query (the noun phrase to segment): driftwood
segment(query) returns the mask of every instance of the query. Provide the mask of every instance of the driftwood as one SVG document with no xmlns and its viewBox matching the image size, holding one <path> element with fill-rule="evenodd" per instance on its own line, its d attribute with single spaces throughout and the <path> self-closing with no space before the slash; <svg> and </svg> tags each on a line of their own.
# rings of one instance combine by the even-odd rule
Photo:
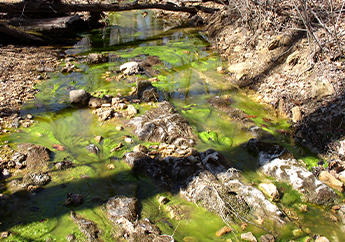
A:
<svg viewBox="0 0 345 242">
<path fill-rule="evenodd" d="M 136 3 L 122 4 L 51 4 L 32 2 L 21 2 L 12 4 L 8 3 L 0 3 L 0 12 L 7 13 L 24 13 L 42 13 L 61 14 L 71 12 L 81 12 L 86 11 L 91 12 L 114 12 L 134 10 L 147 9 L 158 9 L 171 11 L 186 12 L 196 14 L 199 10 L 207 13 L 213 13 L 219 9 L 206 8 L 199 6 L 188 7 L 182 6 L 178 6 L 174 4 L 140 4 Z"/>
</svg>

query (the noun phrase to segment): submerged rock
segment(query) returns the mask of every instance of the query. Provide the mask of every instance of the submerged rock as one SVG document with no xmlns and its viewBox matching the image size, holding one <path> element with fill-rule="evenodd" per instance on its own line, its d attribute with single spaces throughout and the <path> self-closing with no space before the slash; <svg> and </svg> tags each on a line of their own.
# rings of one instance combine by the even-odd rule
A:
<svg viewBox="0 0 345 242">
<path fill-rule="evenodd" d="M 78 206 L 82 204 L 83 202 L 83 196 L 79 194 L 75 193 L 68 193 L 67 195 L 67 199 L 65 201 L 65 205 L 71 205 Z"/>
<path fill-rule="evenodd" d="M 85 234 L 89 242 L 101 241 L 103 241 L 99 239 L 99 233 L 101 232 L 98 228 L 96 223 L 90 220 L 84 218 L 78 214 L 73 211 L 71 211 L 71 217 L 73 220 L 78 226 L 81 232 Z"/>
<path fill-rule="evenodd" d="M 97 154 L 101 151 L 100 150 L 96 145 L 92 144 L 91 144 L 87 146 L 86 149 L 89 153 Z"/>
<path fill-rule="evenodd" d="M 313 174 L 304 167 L 288 152 L 282 147 L 278 145 L 275 145 L 259 141 L 255 139 L 251 139 L 247 144 L 248 150 L 253 154 L 258 156 L 258 164 L 260 172 L 275 179 L 280 182 L 286 182 L 292 185 L 293 188 L 301 193 L 305 202 L 309 202 L 317 204 L 325 204 L 333 202 L 338 198 L 337 194 L 329 187 L 316 178 Z"/>
<path fill-rule="evenodd" d="M 183 118 L 180 114 L 176 113 L 175 114 L 175 110 L 171 104 L 165 101 L 158 104 L 158 108 L 152 110 L 147 112 L 143 115 L 134 118 L 130 120 L 127 124 L 129 126 L 134 126 L 135 130 L 134 132 L 138 137 L 141 140 L 152 142 L 157 142 L 161 143 L 174 144 L 179 146 L 184 145 L 189 146 L 193 146 L 195 142 L 194 139 L 194 135 L 192 129 L 187 120 Z"/>
</svg>

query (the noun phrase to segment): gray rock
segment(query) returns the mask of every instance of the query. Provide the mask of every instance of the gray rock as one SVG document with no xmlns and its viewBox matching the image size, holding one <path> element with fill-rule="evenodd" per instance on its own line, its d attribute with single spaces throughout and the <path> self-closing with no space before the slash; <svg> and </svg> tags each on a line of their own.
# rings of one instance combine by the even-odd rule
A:
<svg viewBox="0 0 345 242">
<path fill-rule="evenodd" d="M 313 174 L 300 164 L 297 160 L 293 158 L 292 154 L 288 152 L 282 147 L 278 145 L 261 142 L 252 138 L 247 144 L 247 148 L 252 154 L 256 154 L 258 158 L 259 171 L 265 175 L 275 178 L 278 182 L 286 182 L 292 185 L 293 189 L 297 190 L 303 195 L 302 199 L 306 202 L 309 202 L 319 204 L 325 204 L 333 202 L 338 198 L 338 195 L 329 187 L 317 179 Z"/>
<path fill-rule="evenodd" d="M 96 53 L 90 53 L 87 58 L 87 60 L 86 60 L 88 64 L 95 64 L 102 63 L 107 61 L 107 57 L 102 54 Z"/>
<path fill-rule="evenodd" d="M 92 144 L 91 144 L 87 146 L 86 149 L 87 151 L 94 154 L 98 154 L 100 151 L 100 150 L 96 145 Z"/>
<path fill-rule="evenodd" d="M 41 172 L 35 173 L 31 172 L 27 174 L 23 177 L 22 185 L 26 187 L 30 185 L 35 186 L 42 186 L 47 184 L 51 181 L 51 177 L 47 174 Z"/>
<path fill-rule="evenodd" d="M 154 102 L 158 102 L 159 100 L 160 95 L 158 93 L 155 88 L 152 87 L 152 88 L 144 90 L 142 93 L 140 100 L 143 102 L 150 102 L 150 101 Z"/>
<path fill-rule="evenodd" d="M 158 104 L 158 108 L 152 110 L 146 113 L 146 115 L 139 116 L 132 119 L 126 124 L 129 126 L 134 126 L 135 130 L 134 132 L 140 140 L 163 143 L 171 144 L 178 140 L 181 145 L 192 146 L 194 143 L 194 135 L 192 129 L 187 120 L 183 118 L 180 114 L 175 113 L 175 109 L 168 102 L 164 101 L 164 102 Z"/>
<path fill-rule="evenodd" d="M 135 198 L 130 198 L 123 196 L 116 196 L 109 199 L 106 205 L 106 208 L 108 213 L 109 219 L 115 223 L 118 223 L 119 220 L 123 218 L 131 222 L 134 222 L 138 217 L 138 200 Z"/>
<path fill-rule="evenodd" d="M 140 68 L 139 63 L 135 62 L 127 62 L 120 66 L 120 71 L 121 71 L 125 74 L 131 75 L 135 74 L 139 74 Z"/>
<path fill-rule="evenodd" d="M 91 95 L 83 89 L 78 89 L 80 90 L 74 90 L 70 91 L 69 95 L 70 99 L 70 102 L 74 104 L 79 104 L 84 106 L 88 105 L 88 103 L 90 99 Z"/>
</svg>

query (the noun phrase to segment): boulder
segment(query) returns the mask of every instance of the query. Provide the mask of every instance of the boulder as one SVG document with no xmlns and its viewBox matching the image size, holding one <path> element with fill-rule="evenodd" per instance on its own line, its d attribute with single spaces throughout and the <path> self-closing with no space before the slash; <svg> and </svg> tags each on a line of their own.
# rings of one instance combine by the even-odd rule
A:
<svg viewBox="0 0 345 242">
<path fill-rule="evenodd" d="M 83 89 L 78 89 L 80 90 L 72 90 L 69 92 L 70 102 L 73 104 L 79 104 L 83 106 L 84 106 L 88 105 L 91 95 Z"/>
<path fill-rule="evenodd" d="M 139 74 L 140 68 L 139 63 L 135 62 L 129 62 L 122 64 L 120 67 L 120 72 L 121 70 L 124 74 L 131 75 Z"/>
<path fill-rule="evenodd" d="M 302 198 L 305 202 L 309 202 L 317 204 L 326 204 L 334 202 L 339 196 L 329 187 L 316 178 L 313 174 L 300 164 L 297 160 L 293 158 L 292 154 L 286 151 L 286 149 L 278 145 L 262 142 L 255 139 L 250 139 L 247 144 L 247 150 L 258 158 L 257 163 L 259 167 L 259 171 L 263 174 L 274 178 L 280 182 L 286 182 L 292 185 L 293 189 L 297 190 L 303 195 Z"/>
<path fill-rule="evenodd" d="M 95 64 L 102 63 L 107 61 L 107 57 L 102 54 L 96 53 L 90 53 L 87 58 L 86 60 L 88 64 Z"/>
<path fill-rule="evenodd" d="M 321 171 L 319 175 L 319 180 L 321 181 L 330 187 L 337 190 L 341 192 L 344 192 L 344 184 L 333 176 L 328 172 L 326 171 Z"/>
</svg>

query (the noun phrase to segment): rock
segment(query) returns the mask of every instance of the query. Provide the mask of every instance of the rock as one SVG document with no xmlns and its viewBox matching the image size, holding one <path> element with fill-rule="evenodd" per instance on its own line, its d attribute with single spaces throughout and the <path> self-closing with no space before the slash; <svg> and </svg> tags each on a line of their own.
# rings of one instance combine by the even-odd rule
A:
<svg viewBox="0 0 345 242">
<path fill-rule="evenodd" d="M 100 150 L 96 145 L 92 144 L 91 144 L 87 146 L 86 149 L 87 151 L 94 154 L 98 154 L 100 151 Z"/>
<path fill-rule="evenodd" d="M 137 219 L 138 215 L 138 200 L 135 198 L 130 198 L 123 196 L 116 196 L 109 199 L 106 205 L 106 207 L 108 214 L 110 220 L 115 223 L 121 223 L 121 219 L 125 219 L 129 221 L 129 222 L 133 222 Z"/>
<path fill-rule="evenodd" d="M 67 205 L 71 205 L 78 206 L 82 204 L 83 202 L 83 196 L 79 194 L 73 193 L 68 193 L 67 195 L 67 199 L 66 199 L 64 204 Z"/>
<path fill-rule="evenodd" d="M 121 125 L 117 125 L 116 128 L 117 131 L 121 131 L 124 130 L 123 126 Z"/>
<path fill-rule="evenodd" d="M 267 48 L 268 50 L 272 50 L 277 48 L 280 44 L 279 38 L 274 38 L 276 39 L 271 40 L 268 45 Z"/>
<path fill-rule="evenodd" d="M 87 106 L 90 99 L 91 95 L 83 89 L 78 89 L 80 90 L 72 90 L 69 92 L 70 102 L 73 104 L 79 104 L 83 106 Z"/>
<path fill-rule="evenodd" d="M 1 238 L 7 238 L 10 234 L 10 232 L 8 231 L 3 231 L 5 232 L 1 232 L 0 235 Z"/>
<path fill-rule="evenodd" d="M 332 95 L 335 93 L 334 87 L 332 85 L 325 77 L 320 77 L 313 83 L 312 84 L 311 97 L 314 98 L 318 99 L 318 100 L 324 97 Z"/>
<path fill-rule="evenodd" d="M 107 57 L 102 54 L 96 53 L 90 53 L 87 58 L 86 60 L 88 64 L 97 64 L 102 63 L 107 61 Z"/>
<path fill-rule="evenodd" d="M 302 120 L 302 115 L 299 107 L 297 106 L 296 106 L 291 109 L 292 113 L 292 119 L 294 123 L 295 123 Z"/>
<path fill-rule="evenodd" d="M 140 100 L 143 102 L 158 102 L 159 100 L 160 95 L 157 93 L 156 89 L 152 87 L 152 88 L 144 90 L 142 93 Z"/>
<path fill-rule="evenodd" d="M 132 105 L 128 105 L 127 110 L 127 115 L 130 117 L 134 117 L 138 112 L 138 110 Z"/>
<path fill-rule="evenodd" d="M 261 236 L 259 241 L 262 242 L 275 242 L 275 238 L 274 236 L 270 234 L 265 234 L 267 235 L 263 235 Z"/>
<path fill-rule="evenodd" d="M 113 110 L 100 110 L 102 111 L 98 114 L 99 118 L 99 122 L 100 120 L 101 122 L 106 120 L 112 117 L 113 113 Z"/>
<path fill-rule="evenodd" d="M 139 74 L 140 68 L 139 63 L 135 62 L 127 62 L 120 66 L 120 71 L 124 72 L 123 73 L 128 75 Z"/>
<path fill-rule="evenodd" d="M 157 102 L 159 99 L 159 95 L 156 90 L 152 85 L 151 81 L 147 80 L 138 80 L 137 83 L 137 89 L 138 97 L 141 101 L 146 102 L 151 102 L 149 101 Z"/>
<path fill-rule="evenodd" d="M 169 199 L 167 197 L 161 196 L 158 198 L 158 201 L 160 205 L 164 205 L 169 202 Z"/>
<path fill-rule="evenodd" d="M 319 204 L 325 204 L 330 203 L 336 200 L 338 196 L 332 189 L 317 179 L 313 174 L 300 164 L 297 160 L 293 158 L 292 154 L 288 152 L 282 147 L 278 145 L 262 142 L 255 139 L 250 139 L 247 144 L 247 148 L 249 152 L 258 157 L 258 161 L 259 171 L 265 175 L 275 178 L 278 182 L 286 182 L 292 185 L 293 189 L 297 190 L 303 195 L 302 200 L 305 202 L 309 202 Z"/>
<path fill-rule="evenodd" d="M 241 235 L 241 239 L 246 241 L 253 242 L 257 242 L 257 240 L 251 232 L 246 233 L 242 234 Z"/>
<path fill-rule="evenodd" d="M 262 183 L 258 185 L 262 192 L 267 195 L 272 201 L 279 201 L 280 197 L 280 196 L 279 192 L 277 188 L 274 184 L 270 183 Z"/>
<path fill-rule="evenodd" d="M 76 241 L 75 240 L 76 238 L 74 234 L 70 234 L 66 235 L 66 240 L 70 242 Z"/>
<path fill-rule="evenodd" d="M 35 173 L 31 172 L 30 172 L 24 176 L 22 182 L 25 187 L 27 187 L 31 185 L 34 186 L 42 186 L 47 184 L 51 181 L 51 177 L 47 174 L 40 172 Z"/>
<path fill-rule="evenodd" d="M 92 221 L 84 218 L 77 214 L 73 211 L 71 211 L 71 217 L 73 220 L 78 226 L 81 232 L 84 233 L 87 238 L 89 242 L 94 242 L 101 241 L 103 240 L 100 240 L 98 235 L 101 231 L 98 228 L 95 222 Z"/>
<path fill-rule="evenodd" d="M 135 143 L 134 142 L 134 140 L 129 137 L 125 137 L 124 141 L 129 144 Z"/>
<path fill-rule="evenodd" d="M 238 120 L 243 120 L 247 119 L 247 115 L 248 116 L 245 112 L 240 109 L 232 107 L 231 104 L 232 104 L 232 100 L 227 99 L 219 97 L 220 96 L 215 96 L 208 99 L 207 100 L 208 103 L 218 109 L 226 113 L 232 118 Z"/>
<path fill-rule="evenodd" d="M 24 155 L 26 155 L 26 165 L 27 169 L 32 170 L 36 170 L 45 168 L 51 160 L 49 156 L 50 152 L 51 151 L 47 148 L 39 145 L 36 145 L 28 143 L 22 143 L 24 144 L 19 144 L 17 147 L 19 152 Z"/>
<path fill-rule="evenodd" d="M 338 173 L 339 177 L 339 180 L 343 182 L 344 184 L 345 182 L 345 171 L 341 171 L 343 172 Z"/>
<path fill-rule="evenodd" d="M 330 174 L 329 172 L 325 171 L 321 171 L 319 175 L 319 180 L 323 182 L 330 187 L 337 190 L 341 192 L 344 192 L 344 183 L 343 183 Z"/>
<path fill-rule="evenodd" d="M 175 113 L 175 110 L 170 103 L 165 101 L 158 104 L 158 108 L 152 110 L 147 112 L 143 115 L 134 118 L 130 120 L 127 124 L 129 126 L 134 126 L 135 130 L 134 132 L 140 140 L 146 140 L 144 141 L 172 144 L 177 141 L 181 145 L 191 146 L 195 143 L 194 139 L 194 135 L 192 129 L 187 120 L 183 118 L 180 114 Z"/>
<path fill-rule="evenodd" d="M 345 204 L 341 204 L 343 205 L 340 205 L 340 209 L 336 211 L 338 212 L 337 213 L 343 225 L 344 224 L 345 226 Z"/>
<path fill-rule="evenodd" d="M 219 74 L 223 74 L 227 71 L 226 70 L 225 68 L 220 66 L 221 67 L 217 67 L 217 71 Z"/>
<path fill-rule="evenodd" d="M 221 237 L 223 235 L 231 232 L 232 230 L 232 228 L 228 226 L 224 226 L 224 227 L 215 233 L 215 234 L 217 237 Z"/>
<path fill-rule="evenodd" d="M 293 66 L 297 64 L 301 54 L 299 51 L 296 51 L 294 52 L 287 57 L 286 62 L 288 65 Z"/>
<path fill-rule="evenodd" d="M 139 152 L 148 153 L 149 151 L 149 149 L 145 146 L 140 144 L 136 146 L 133 148 L 134 153 L 135 152 Z"/>
<path fill-rule="evenodd" d="M 109 103 L 110 105 L 111 101 L 105 98 L 93 97 L 91 97 L 88 103 L 88 106 L 91 108 L 98 108 L 102 106 L 103 104 L 107 104 Z"/>
<path fill-rule="evenodd" d="M 315 242 L 330 242 L 327 238 L 323 236 L 320 236 L 316 238 Z"/>
<path fill-rule="evenodd" d="M 103 140 L 103 137 L 101 136 L 97 136 L 93 139 L 97 140 L 95 141 L 99 143 Z"/>
<path fill-rule="evenodd" d="M 243 62 L 241 63 L 233 64 L 228 67 L 228 71 L 232 73 L 244 73 L 249 70 L 250 70 L 251 66 L 249 63 Z"/>
</svg>

